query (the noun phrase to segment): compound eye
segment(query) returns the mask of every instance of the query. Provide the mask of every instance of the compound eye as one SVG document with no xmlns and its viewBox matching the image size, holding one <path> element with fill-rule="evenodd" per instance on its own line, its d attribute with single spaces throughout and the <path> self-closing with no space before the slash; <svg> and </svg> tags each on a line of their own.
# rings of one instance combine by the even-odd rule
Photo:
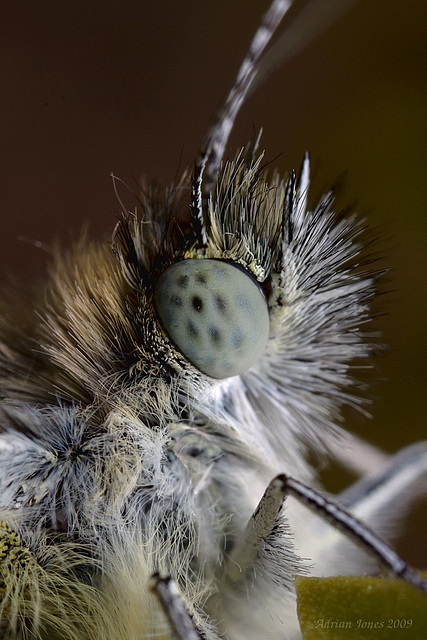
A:
<svg viewBox="0 0 427 640">
<path fill-rule="evenodd" d="M 221 379 L 240 374 L 249 369 L 257 360 L 264 350 L 269 334 L 269 315 L 267 303 L 259 286 L 251 276 L 233 264 L 213 259 L 187 259 L 169 266 L 160 277 L 157 284 L 154 298 L 156 309 L 164 328 L 179 350 L 201 371 L 211 377 Z"/>
</svg>

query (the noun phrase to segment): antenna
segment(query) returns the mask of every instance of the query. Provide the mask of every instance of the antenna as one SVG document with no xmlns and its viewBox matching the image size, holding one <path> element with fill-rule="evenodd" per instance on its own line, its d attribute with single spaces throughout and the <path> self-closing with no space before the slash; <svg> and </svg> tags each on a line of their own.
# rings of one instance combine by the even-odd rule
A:
<svg viewBox="0 0 427 640">
<path fill-rule="evenodd" d="M 265 48 L 268 44 L 284 16 L 292 4 L 294 0 L 274 0 L 264 16 L 240 68 L 235 82 L 222 108 L 218 113 L 214 123 L 207 135 L 195 164 L 192 178 L 191 191 L 191 204 L 193 225 L 199 246 L 205 248 L 207 240 L 203 210 L 204 199 L 214 186 L 229 137 L 234 125 L 235 120 L 258 71 L 258 62 Z"/>
<path fill-rule="evenodd" d="M 264 52 L 285 15 L 293 4 L 295 0 L 274 0 L 264 16 L 241 66 L 234 84 L 223 106 L 218 112 L 213 124 L 209 130 L 195 163 L 191 185 L 191 204 L 193 228 L 195 232 L 198 246 L 202 248 L 206 246 L 207 236 L 203 211 L 207 198 L 215 185 L 228 140 L 238 114 L 246 98 L 278 67 L 295 55 L 320 33 L 325 30 L 353 4 L 355 0 L 308 0 L 302 3 L 297 12 L 290 20 L 280 37 L 263 57 Z"/>
</svg>

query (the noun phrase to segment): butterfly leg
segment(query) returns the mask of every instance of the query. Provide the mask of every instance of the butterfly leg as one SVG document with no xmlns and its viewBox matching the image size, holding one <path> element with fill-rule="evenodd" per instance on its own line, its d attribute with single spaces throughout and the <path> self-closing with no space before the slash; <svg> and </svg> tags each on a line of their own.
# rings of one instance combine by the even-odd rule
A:
<svg viewBox="0 0 427 640">
<path fill-rule="evenodd" d="M 157 573 L 152 575 L 150 587 L 156 595 L 175 633 L 180 640 L 205 640 L 206 636 L 196 625 L 191 614 L 187 608 L 176 583 L 170 576 L 161 576 Z"/>
<path fill-rule="evenodd" d="M 427 493 L 427 442 L 420 442 L 405 448 L 385 461 L 376 472 L 362 478 L 349 488 L 340 494 L 339 499 L 353 513 L 359 517 L 370 520 L 381 520 L 381 513 L 389 522 L 391 517 L 401 514 L 419 494 Z"/>
<path fill-rule="evenodd" d="M 290 495 L 332 526 L 335 531 L 339 531 L 370 555 L 385 569 L 419 590 L 427 594 L 427 582 L 394 552 L 392 548 L 366 525 L 335 501 L 327 498 L 316 490 L 295 479 L 283 474 L 281 474 L 272 480 L 250 520 L 242 537 L 235 546 L 230 556 L 227 568 L 227 576 L 229 580 L 238 580 L 238 575 L 242 577 L 255 560 L 263 544 L 272 531 L 285 498 Z M 409 460 L 419 459 L 424 460 L 425 451 L 422 449 L 402 455 L 402 459 L 406 458 L 406 464 L 402 461 L 401 470 L 407 469 Z M 362 504 L 362 497 L 369 494 L 367 483 L 364 491 L 357 492 L 353 497 L 353 506 L 357 503 Z"/>
<path fill-rule="evenodd" d="M 335 498 L 340 505 L 390 540 L 397 536 L 399 528 L 396 524 L 403 518 L 413 502 L 420 496 L 427 493 L 427 442 L 422 442 L 410 446 L 376 465 L 375 470 L 364 476 Z M 301 532 L 301 537 L 296 539 L 296 544 L 304 549 L 304 553 L 315 560 L 315 573 L 322 576 L 359 574 L 374 569 L 374 564 L 370 556 L 358 553 L 349 540 L 315 517 L 309 528 L 313 535 L 307 536 L 306 530 Z"/>
</svg>

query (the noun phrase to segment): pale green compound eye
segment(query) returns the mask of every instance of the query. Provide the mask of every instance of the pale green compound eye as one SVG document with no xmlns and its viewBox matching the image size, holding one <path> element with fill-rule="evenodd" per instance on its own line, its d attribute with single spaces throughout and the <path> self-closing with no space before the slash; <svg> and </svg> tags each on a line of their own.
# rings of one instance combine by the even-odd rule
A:
<svg viewBox="0 0 427 640">
<path fill-rule="evenodd" d="M 233 264 L 213 259 L 187 259 L 169 266 L 159 278 L 155 292 L 155 305 L 163 327 L 180 351 L 201 371 L 211 377 L 221 379 L 240 374 L 247 370 L 259 359 L 265 348 L 269 333 L 269 314 L 266 300 L 259 286 L 251 276 Z"/>
</svg>

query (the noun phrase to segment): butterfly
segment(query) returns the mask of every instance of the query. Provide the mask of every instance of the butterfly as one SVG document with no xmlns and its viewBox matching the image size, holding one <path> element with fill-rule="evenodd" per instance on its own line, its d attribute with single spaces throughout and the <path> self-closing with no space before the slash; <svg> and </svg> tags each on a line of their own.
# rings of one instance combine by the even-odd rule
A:
<svg viewBox="0 0 427 640">
<path fill-rule="evenodd" d="M 380 273 L 362 257 L 366 250 L 363 225 L 355 215 L 334 213 L 332 192 L 326 193 L 314 207 L 309 206 L 310 159 L 307 153 L 298 172 L 283 177 L 267 164 L 257 137 L 228 161 L 225 156 L 229 134 L 242 104 L 256 82 L 264 52 L 291 3 L 275 0 L 263 18 L 232 90 L 204 140 L 193 168 L 168 191 L 143 183 L 138 193 L 140 213 L 122 211 L 110 245 L 79 241 L 67 252 L 57 249 L 46 287 L 33 310 L 5 310 L 1 346 L 2 432 L 1 448 L 2 632 L 4 637 L 119 638 L 171 637 L 172 631 L 180 638 L 298 638 L 293 576 L 360 572 L 372 565 L 353 545 L 354 540 L 373 558 L 424 592 L 427 584 L 358 518 L 378 524 L 390 508 L 410 497 L 426 465 L 426 445 L 413 445 L 389 459 L 338 428 L 341 405 L 360 405 L 352 390 L 351 361 L 370 358 L 372 347 L 365 327 Z M 374 470 L 334 500 L 321 493 L 308 452 L 349 457 L 360 471 L 366 470 L 368 454 L 374 456 Z"/>
</svg>

